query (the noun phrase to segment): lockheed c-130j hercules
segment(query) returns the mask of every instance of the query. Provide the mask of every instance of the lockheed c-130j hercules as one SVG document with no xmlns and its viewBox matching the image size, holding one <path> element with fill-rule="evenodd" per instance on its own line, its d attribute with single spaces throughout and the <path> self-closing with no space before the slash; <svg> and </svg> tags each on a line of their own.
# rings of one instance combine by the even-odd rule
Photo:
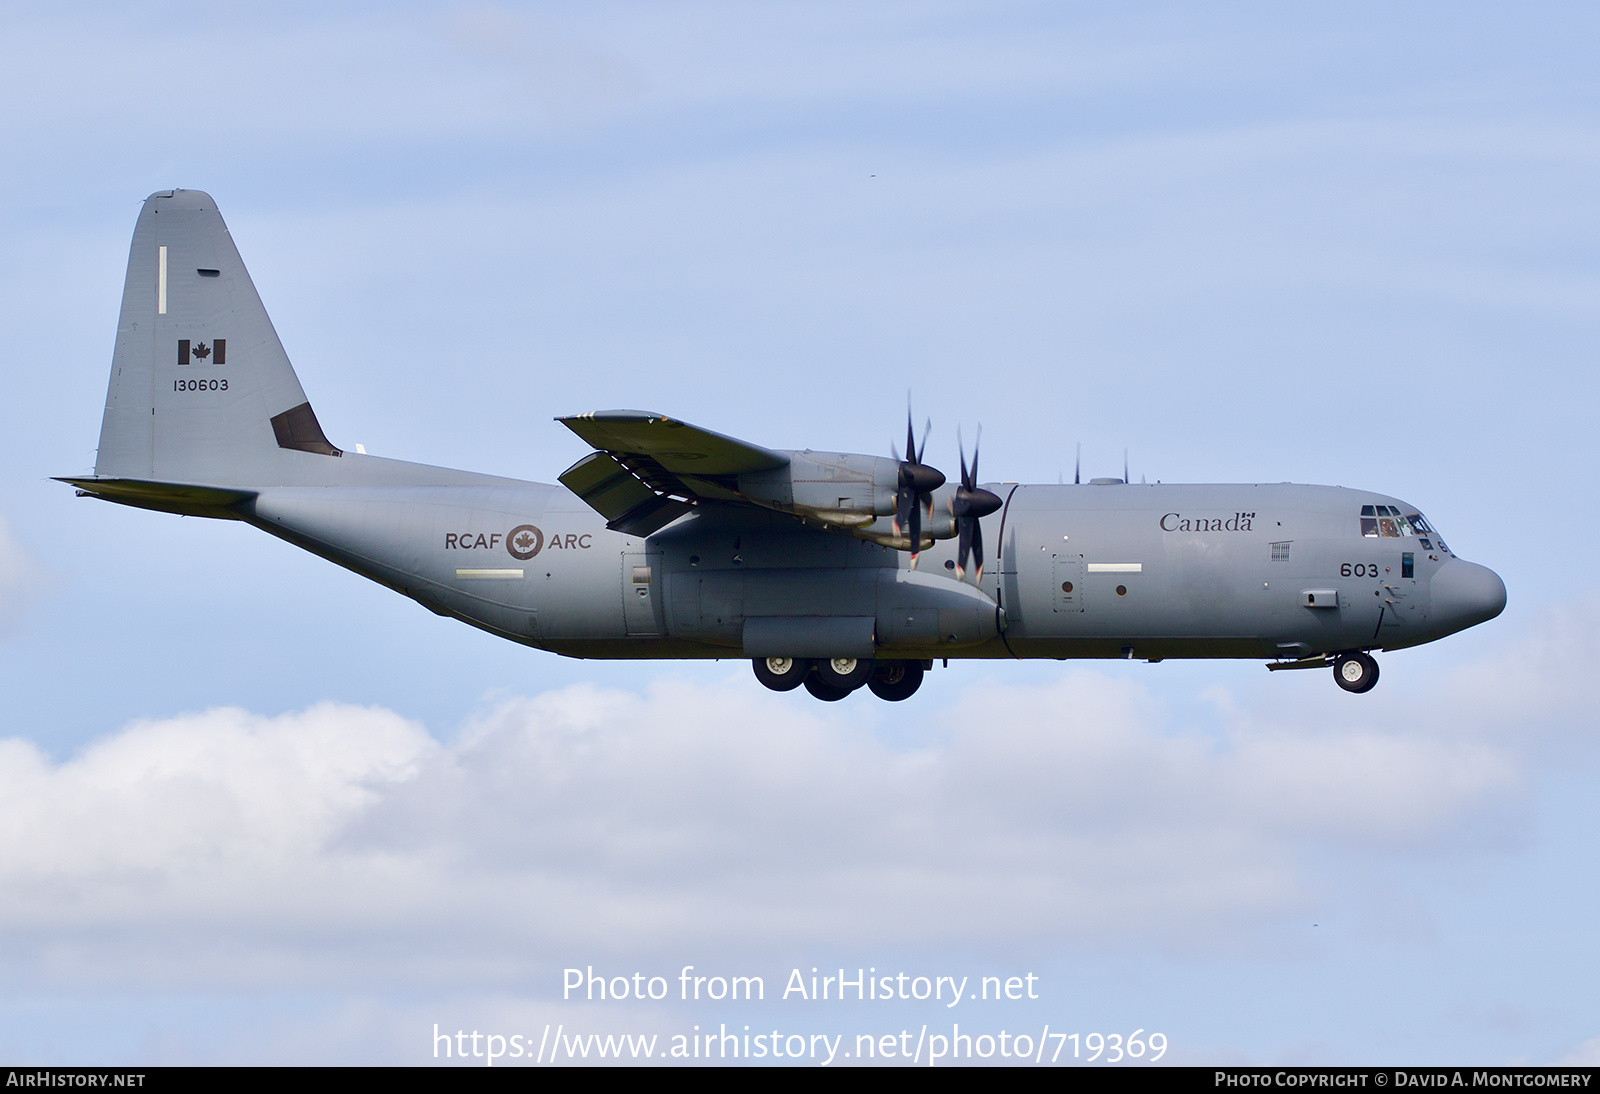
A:
<svg viewBox="0 0 1600 1094">
<path fill-rule="evenodd" d="M 614 410 L 557 419 L 593 449 L 547 485 L 342 451 L 326 438 L 211 197 L 174 189 L 147 198 L 135 228 L 94 475 L 63 479 L 85 495 L 154 510 L 243 521 L 413 598 L 431 610 L 532 647 L 581 658 L 748 658 L 763 685 L 837 701 L 863 685 L 888 701 L 909 698 L 935 660 L 970 658 L 1255 658 L 1275 669 L 1329 666 L 1345 691 L 1366 692 L 1379 675 L 1370 651 L 1417 646 L 1493 618 L 1504 608 L 1505 588 L 1494 571 L 1456 557 L 1415 506 L 1373 491 L 1306 485 L 1135 485 L 1118 478 L 1068 485 L 979 484 L 977 447 L 955 483 L 926 463 L 909 427 L 904 452 L 891 457 L 764 448 L 653 413 Z"/>
</svg>

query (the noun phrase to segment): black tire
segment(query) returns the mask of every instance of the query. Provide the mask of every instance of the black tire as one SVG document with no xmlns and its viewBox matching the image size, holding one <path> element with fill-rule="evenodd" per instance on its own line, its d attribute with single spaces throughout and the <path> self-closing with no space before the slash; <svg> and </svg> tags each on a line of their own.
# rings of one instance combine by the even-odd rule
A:
<svg viewBox="0 0 1600 1094">
<path fill-rule="evenodd" d="M 833 688 L 840 688 L 850 692 L 867 683 L 874 673 L 876 662 L 870 658 L 820 658 L 816 661 L 814 675 L 821 683 Z"/>
<path fill-rule="evenodd" d="M 919 688 L 925 675 L 921 661 L 886 661 L 879 663 L 867 686 L 877 697 L 886 701 L 897 702 L 910 698 Z"/>
<path fill-rule="evenodd" d="M 1333 671 L 1335 679 L 1339 686 L 1345 690 L 1354 693 L 1364 693 L 1371 690 L 1377 683 L 1379 676 L 1379 667 L 1375 660 L 1364 652 L 1352 651 L 1338 656 L 1335 661 Z"/>
<path fill-rule="evenodd" d="M 852 693 L 850 689 L 838 688 L 821 682 L 815 673 L 805 676 L 804 683 L 805 689 L 814 697 L 825 702 L 835 702 L 843 699 Z"/>
<path fill-rule="evenodd" d="M 808 658 L 753 658 L 752 665 L 755 675 L 759 682 L 769 689 L 781 692 L 793 690 L 803 684 L 811 670 L 812 664 Z"/>
</svg>

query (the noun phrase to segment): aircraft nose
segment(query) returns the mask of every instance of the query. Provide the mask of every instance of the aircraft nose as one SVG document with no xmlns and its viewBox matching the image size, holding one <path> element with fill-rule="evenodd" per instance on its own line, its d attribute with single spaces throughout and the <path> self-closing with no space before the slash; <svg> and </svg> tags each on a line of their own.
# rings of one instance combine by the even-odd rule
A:
<svg viewBox="0 0 1600 1094">
<path fill-rule="evenodd" d="M 1466 628 L 1499 616 L 1506 604 L 1506 591 L 1503 581 L 1494 571 L 1484 566 L 1458 559 L 1452 559 L 1435 573 L 1431 582 L 1432 614 L 1435 621 L 1453 631 Z"/>
</svg>

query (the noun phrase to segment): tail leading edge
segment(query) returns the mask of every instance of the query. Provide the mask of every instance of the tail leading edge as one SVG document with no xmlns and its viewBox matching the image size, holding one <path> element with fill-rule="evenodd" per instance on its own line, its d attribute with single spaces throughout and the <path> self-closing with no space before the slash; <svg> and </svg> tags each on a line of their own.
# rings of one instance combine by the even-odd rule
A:
<svg viewBox="0 0 1600 1094">
<path fill-rule="evenodd" d="M 133 235 L 94 479 L 66 479 L 88 492 L 137 505 L 190 511 L 248 495 L 250 487 L 338 483 L 342 452 L 326 439 L 213 199 L 199 190 L 157 191 L 145 201 Z"/>
</svg>

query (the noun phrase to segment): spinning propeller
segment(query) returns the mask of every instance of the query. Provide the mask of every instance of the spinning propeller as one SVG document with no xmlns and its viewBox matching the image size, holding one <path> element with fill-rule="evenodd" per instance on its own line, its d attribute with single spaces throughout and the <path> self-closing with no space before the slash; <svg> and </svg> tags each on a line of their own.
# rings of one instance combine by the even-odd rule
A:
<svg viewBox="0 0 1600 1094">
<path fill-rule="evenodd" d="M 915 569 L 921 547 L 922 514 L 925 507 L 931 517 L 932 507 L 932 492 L 945 484 L 946 478 L 940 471 L 921 462 L 932 420 L 927 422 L 921 447 L 916 446 L 910 408 L 908 400 L 906 455 L 899 465 L 896 513 L 894 528 L 897 535 L 904 534 L 910 541 L 910 564 Z M 894 452 L 895 458 L 900 459 L 898 452 Z"/>
<path fill-rule="evenodd" d="M 945 475 L 922 461 L 932 420 L 926 424 L 921 446 L 917 445 L 908 403 L 905 459 L 890 445 L 899 464 L 894 531 L 910 540 L 910 565 L 915 569 L 920 551 L 924 512 L 931 518 L 934 492 L 947 482 Z M 977 486 L 979 447 L 974 448 L 973 460 L 969 469 L 958 431 L 961 471 L 961 481 L 950 497 L 951 512 L 956 522 L 958 540 L 957 577 L 964 579 L 969 554 L 973 560 L 976 577 L 981 580 L 984 557 L 980 519 L 998 510 L 1004 504 L 996 494 Z M 981 426 L 978 440 L 981 445 Z"/>
<path fill-rule="evenodd" d="M 961 464 L 961 482 L 952 497 L 952 512 L 957 521 L 958 539 L 957 577 L 963 578 L 970 548 L 974 564 L 975 579 L 981 583 L 983 564 L 983 551 L 980 518 L 997 511 L 1002 505 L 1002 499 L 992 492 L 977 486 L 979 447 L 981 443 L 981 425 L 978 440 L 975 444 L 972 465 L 968 469 L 958 429 L 958 448 Z"/>
</svg>

